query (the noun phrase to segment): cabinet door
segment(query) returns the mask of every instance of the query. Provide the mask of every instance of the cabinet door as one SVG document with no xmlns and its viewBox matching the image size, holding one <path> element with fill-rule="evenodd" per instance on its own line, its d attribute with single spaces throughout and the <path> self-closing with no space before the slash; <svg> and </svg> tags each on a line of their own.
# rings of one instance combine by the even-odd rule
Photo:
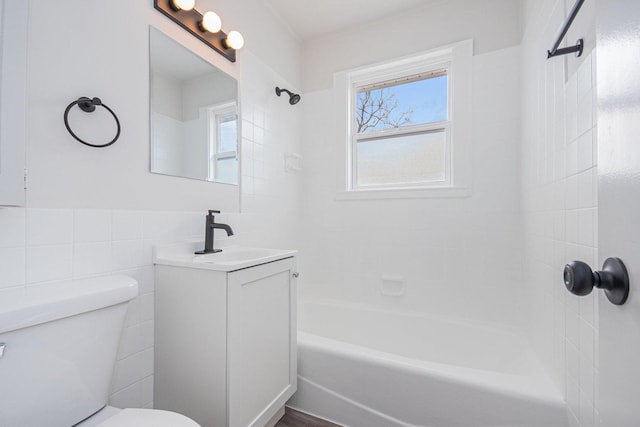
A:
<svg viewBox="0 0 640 427">
<path fill-rule="evenodd" d="M 230 273 L 228 277 L 228 341 L 229 427 L 264 426 L 295 392 L 297 383 L 296 326 L 296 296 L 292 270 L 294 266 L 294 258 L 282 260 Z"/>
<path fill-rule="evenodd" d="M 0 0 L 0 125 L 0 205 L 9 206 L 17 206 L 24 205 L 25 193 L 25 138 L 26 126 L 25 119 L 26 97 L 26 84 L 28 1 L 24 0 Z"/>
</svg>

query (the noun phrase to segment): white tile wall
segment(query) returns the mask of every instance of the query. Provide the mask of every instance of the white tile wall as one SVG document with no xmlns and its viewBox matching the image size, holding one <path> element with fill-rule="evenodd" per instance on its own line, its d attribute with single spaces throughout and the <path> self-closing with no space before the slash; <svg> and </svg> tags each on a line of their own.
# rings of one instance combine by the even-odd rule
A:
<svg viewBox="0 0 640 427">
<path fill-rule="evenodd" d="M 297 90 L 273 70 L 249 51 L 244 51 L 243 56 L 243 70 L 252 70 L 243 74 L 242 79 L 243 88 L 241 96 L 242 122 L 242 140 L 241 189 L 242 221 L 244 233 L 243 241 L 248 245 L 288 248 L 299 248 L 301 218 L 302 172 L 285 171 L 285 153 L 295 153 L 302 154 L 302 142 L 301 133 L 303 105 L 308 102 L 305 94 L 298 105 L 291 106 L 286 98 L 275 96 L 275 86 L 285 87 L 293 91 Z"/>
<path fill-rule="evenodd" d="M 151 248 L 157 242 L 203 238 L 204 213 L 43 209 L 5 208 L 0 211 L 0 288 L 24 286 L 97 275 L 119 273 L 132 276 L 139 281 L 139 296 L 130 303 L 119 349 L 112 384 L 111 404 L 122 407 L 153 407 L 153 272 Z M 238 215 L 226 215 L 222 218 L 236 228 L 237 234 L 242 235 L 238 227 Z M 235 243 L 234 238 L 228 239 L 223 239 L 226 244 Z"/>
<path fill-rule="evenodd" d="M 130 303 L 113 376 L 110 403 L 118 407 L 153 407 L 153 349 L 154 289 L 152 255 L 153 244 L 164 242 L 203 239 L 205 212 L 126 211 L 121 210 L 0 208 L 0 288 L 23 286 L 96 275 L 119 273 L 132 276 L 139 281 L 139 296 Z M 243 123 L 242 162 L 242 214 L 224 213 L 216 216 L 216 221 L 231 224 L 235 234 L 229 238 L 222 233 L 215 233 L 219 245 L 240 244 L 271 247 L 298 248 L 301 181 L 300 173 L 286 172 L 284 168 L 284 152 L 301 152 L 300 124 L 301 108 L 290 106 L 286 100 L 275 96 L 273 89 L 277 85 L 293 88 L 248 51 L 243 51 L 244 66 L 242 108 Z M 214 196 L 210 208 L 216 208 Z"/>
<path fill-rule="evenodd" d="M 597 375 L 596 345 L 598 332 L 596 295 L 576 297 L 566 291 L 562 278 L 563 266 L 571 260 L 581 260 L 597 268 L 597 222 L 595 98 L 595 77 L 593 73 L 596 52 L 587 53 L 579 60 L 574 57 L 548 60 L 542 55 L 549 41 L 554 39 L 566 13 L 566 3 L 562 0 L 549 0 L 542 2 L 529 2 L 522 48 L 523 58 L 522 141 L 523 197 L 522 201 L 525 233 L 525 276 L 529 305 L 531 338 L 559 388 L 564 391 L 568 409 L 568 423 L 572 426 L 590 427 L 596 425 L 597 415 L 596 387 Z M 576 69 L 576 65 L 567 68 L 565 61 L 583 61 L 574 74 L 567 76 L 567 69 Z"/>
<path fill-rule="evenodd" d="M 304 208 L 303 246 L 299 263 L 302 273 L 299 292 L 300 297 L 331 299 L 392 309 L 407 310 L 492 322 L 516 327 L 522 324 L 522 309 L 519 288 L 521 281 L 521 233 L 519 209 L 518 109 L 519 101 L 519 48 L 510 48 L 473 56 L 473 193 L 471 197 L 458 199 L 417 199 L 336 201 L 335 194 L 341 189 L 336 182 L 336 169 L 345 166 L 337 161 L 339 150 L 345 150 L 345 137 L 337 134 L 334 117 L 337 103 L 345 98 L 334 89 L 308 93 L 303 98 L 304 115 L 305 191 L 302 197 Z M 405 280 L 405 293 L 400 296 L 383 295 L 380 291 L 383 276 L 402 276 Z"/>
</svg>

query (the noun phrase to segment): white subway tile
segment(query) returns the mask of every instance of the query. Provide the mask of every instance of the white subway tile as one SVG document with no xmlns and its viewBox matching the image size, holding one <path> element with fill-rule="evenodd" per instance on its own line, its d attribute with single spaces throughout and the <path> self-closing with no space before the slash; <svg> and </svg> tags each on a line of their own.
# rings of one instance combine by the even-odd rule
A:
<svg viewBox="0 0 640 427">
<path fill-rule="evenodd" d="M 581 299 L 580 300 L 580 312 L 579 310 L 580 317 L 591 325 L 595 327 L 596 322 L 595 313 L 595 297 L 591 294 Z"/>
<path fill-rule="evenodd" d="M 150 265 L 144 265 L 141 267 L 122 271 L 122 274 L 125 274 L 133 278 L 138 282 L 139 288 L 139 295 L 143 295 L 154 291 L 154 269 L 153 265 L 149 264 Z"/>
<path fill-rule="evenodd" d="M 583 359 L 589 363 L 589 366 L 594 366 L 595 344 L 595 332 L 593 326 L 584 320 L 580 319 L 579 322 L 579 338 L 580 342 L 579 346 L 580 354 Z"/>
<path fill-rule="evenodd" d="M 192 213 L 164 212 L 146 212 L 143 217 L 143 238 L 160 242 L 167 242 L 184 240 L 192 235 L 193 226 L 192 221 Z M 204 211 L 202 215 L 207 214 Z M 213 205 L 211 208 L 214 209 Z"/>
<path fill-rule="evenodd" d="M 571 410 L 567 410 L 567 418 L 568 426 L 571 427 L 581 427 L 577 417 Z"/>
<path fill-rule="evenodd" d="M 586 96 L 578 103 L 577 124 L 577 135 L 580 136 L 592 128 L 594 123 L 594 117 L 593 100 L 592 96 Z"/>
<path fill-rule="evenodd" d="M 590 168 L 594 165 L 593 154 L 593 135 L 591 129 L 580 136 L 578 140 L 577 167 L 578 171 L 582 171 L 586 170 Z"/>
<path fill-rule="evenodd" d="M 190 235 L 197 236 L 204 239 L 205 228 L 206 218 L 206 212 L 199 212 L 195 213 L 188 214 L 190 219 Z"/>
<path fill-rule="evenodd" d="M 111 217 L 113 232 L 113 241 L 126 240 L 133 240 L 142 239 L 143 235 L 143 213 L 136 211 L 113 211 Z"/>
<path fill-rule="evenodd" d="M 50 245 L 69 244 L 73 242 L 73 210 L 43 209 L 27 209 L 26 214 L 26 241 L 27 245 Z"/>
<path fill-rule="evenodd" d="M 585 394 L 581 392 L 580 399 L 580 410 L 579 419 L 581 427 L 595 427 L 595 415 L 593 403 L 589 400 L 587 398 Z"/>
<path fill-rule="evenodd" d="M 111 242 L 100 242 L 98 243 L 75 244 L 73 248 L 73 274 L 75 277 L 80 276 L 102 274 L 106 274 L 111 270 L 112 264 Z"/>
<path fill-rule="evenodd" d="M 577 112 L 578 98 L 578 86 L 577 75 L 575 74 L 569 78 L 565 87 L 565 108 L 567 113 L 573 112 Z"/>
<path fill-rule="evenodd" d="M 265 124 L 266 113 L 264 108 L 260 106 L 255 106 L 253 113 L 253 122 L 257 127 L 264 128 L 266 127 Z"/>
<path fill-rule="evenodd" d="M 593 366 L 591 361 L 586 358 L 582 358 L 580 364 L 580 387 L 583 393 L 583 397 L 589 405 L 593 407 L 595 398 L 595 370 Z"/>
<path fill-rule="evenodd" d="M 595 206 L 595 201 L 593 200 L 594 188 L 597 184 L 593 181 L 594 177 L 593 169 L 590 169 L 580 173 L 577 177 L 578 197 L 578 208 L 591 208 Z"/>
<path fill-rule="evenodd" d="M 111 215 L 109 211 L 97 210 L 74 210 L 74 242 L 77 243 L 103 242 L 107 242 L 111 240 Z"/>
<path fill-rule="evenodd" d="M 27 247 L 26 251 L 27 257 L 27 262 L 26 279 L 27 283 L 33 283 L 66 279 L 71 279 L 72 275 L 72 269 L 73 247 L 70 245 L 57 245 L 35 246 Z"/>
<path fill-rule="evenodd" d="M 590 92 L 593 86 L 592 83 L 592 59 L 591 54 L 584 59 L 577 72 L 577 99 L 578 103 L 582 101 L 585 97 L 590 95 Z"/>
<path fill-rule="evenodd" d="M 597 85 L 597 52 L 595 48 L 591 53 L 591 66 L 592 70 L 591 71 L 592 83 L 592 87 L 596 87 Z"/>
<path fill-rule="evenodd" d="M 118 352 L 118 360 L 124 359 L 142 351 L 153 347 L 154 340 L 153 333 L 153 320 L 127 327 L 123 331 Z"/>
<path fill-rule="evenodd" d="M 149 376 L 145 378 L 140 382 L 141 390 L 141 399 L 143 407 L 147 407 L 152 408 L 153 406 L 154 390 L 154 376 Z"/>
<path fill-rule="evenodd" d="M 567 149 L 566 170 L 567 176 L 575 175 L 578 171 L 578 140 L 569 142 Z"/>
<path fill-rule="evenodd" d="M 578 183 L 578 179 L 577 175 L 573 175 L 568 177 L 566 181 L 565 204 L 565 209 L 569 210 L 573 210 L 579 208 L 579 198 Z"/>
<path fill-rule="evenodd" d="M 566 337 L 568 341 L 574 346 L 576 350 L 580 348 L 580 320 L 577 312 L 571 309 L 567 309 L 565 313 L 566 331 Z M 568 297 L 577 300 L 578 296 L 571 294 Z"/>
<path fill-rule="evenodd" d="M 148 257 L 143 250 L 143 244 L 142 240 L 128 240 L 126 241 L 114 241 L 111 243 L 112 253 L 112 267 L 114 271 L 125 270 L 143 266 L 147 264 Z"/>
<path fill-rule="evenodd" d="M 112 386 L 112 390 L 116 392 L 121 390 L 153 374 L 153 349 L 148 349 L 130 356 L 117 362 L 116 365 Z"/>
<path fill-rule="evenodd" d="M 129 302 L 127 307 L 127 311 L 125 319 L 125 327 L 133 326 L 139 324 L 141 320 L 140 297 L 138 296 Z"/>
<path fill-rule="evenodd" d="M 118 391 L 110 396 L 110 405 L 119 408 L 123 409 L 128 408 L 137 408 L 142 407 L 143 403 L 141 396 L 141 382 L 137 382 Z"/>
<path fill-rule="evenodd" d="M 580 235 L 579 234 L 579 210 L 568 210 L 565 215 L 566 219 L 566 228 L 565 226 L 566 234 L 566 241 L 573 243 L 578 243 Z"/>
<path fill-rule="evenodd" d="M 148 265 L 153 265 L 153 256 L 154 252 L 155 240 L 148 239 L 144 239 L 141 241 L 142 247 L 142 254 L 143 258 L 141 258 L 141 266 Z M 185 238 L 184 240 L 190 240 Z"/>
<path fill-rule="evenodd" d="M 18 247 L 0 248 L 0 288 L 3 288 L 22 285 L 25 284 L 26 278 L 26 258 L 25 247 Z"/>
<path fill-rule="evenodd" d="M 242 137 L 245 138 L 250 141 L 253 141 L 254 128 L 254 124 L 250 121 L 245 119 L 243 119 L 242 124 Z M 244 151 L 242 154 L 243 154 L 244 157 Z"/>
<path fill-rule="evenodd" d="M 580 411 L 580 390 L 579 386 L 576 381 L 572 378 L 568 378 L 566 384 L 566 402 L 571 414 L 575 416 L 575 417 L 579 417 Z M 580 426 L 579 421 L 577 426 Z"/>
<path fill-rule="evenodd" d="M 24 246 L 26 242 L 26 210 L 21 208 L 0 208 L 0 247 L 9 247 Z"/>
<path fill-rule="evenodd" d="M 140 300 L 140 311 L 141 309 L 140 317 L 141 321 L 153 320 L 154 312 L 154 293 L 144 293 L 139 296 Z"/>
<path fill-rule="evenodd" d="M 253 140 L 255 144 L 257 144 L 264 145 L 266 141 L 265 134 L 265 130 L 261 127 L 255 126 L 254 129 L 254 135 Z"/>
<path fill-rule="evenodd" d="M 583 209 L 578 211 L 578 243 L 586 246 L 593 247 L 595 243 L 594 228 L 594 209 Z"/>
</svg>

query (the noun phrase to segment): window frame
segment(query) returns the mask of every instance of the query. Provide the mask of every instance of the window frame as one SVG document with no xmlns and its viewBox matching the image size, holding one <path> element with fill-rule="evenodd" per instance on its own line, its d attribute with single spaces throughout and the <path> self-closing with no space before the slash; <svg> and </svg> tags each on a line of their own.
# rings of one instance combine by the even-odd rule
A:
<svg viewBox="0 0 640 427">
<path fill-rule="evenodd" d="M 239 119 L 238 110 L 236 102 L 229 102 L 203 107 L 206 111 L 208 148 L 209 157 L 208 168 L 208 180 L 218 182 L 217 169 L 217 161 L 232 158 L 238 158 L 239 138 Z M 238 136 L 236 139 L 236 151 L 220 152 L 221 125 L 223 119 L 232 115 L 235 116 Z"/>
<path fill-rule="evenodd" d="M 451 155 L 450 151 L 451 137 L 452 112 L 450 99 L 451 95 L 451 80 L 449 76 L 450 62 L 433 64 L 419 73 L 408 75 L 400 70 L 393 78 L 383 82 L 377 81 L 375 76 L 362 81 L 356 80 L 352 81 L 351 89 L 353 97 L 350 112 L 351 121 L 350 125 L 351 137 L 350 135 L 351 145 L 350 159 L 351 165 L 349 171 L 351 188 L 356 191 L 361 190 L 387 189 L 394 190 L 408 188 L 423 188 L 438 187 L 451 184 Z M 357 157 L 358 143 L 366 141 L 372 141 L 397 137 L 431 133 L 435 131 L 444 131 L 445 136 L 444 165 L 444 181 L 425 181 L 409 183 L 369 185 L 357 185 L 358 161 Z M 438 76 L 447 75 L 447 119 L 441 121 L 412 125 L 403 126 L 365 133 L 358 133 L 355 129 L 357 122 L 354 114 L 358 104 L 358 95 L 361 90 L 377 86 L 384 87 L 391 87 L 389 83 L 404 80 L 408 83 L 437 77 Z M 422 78 L 416 78 L 421 75 L 432 75 Z"/>
<path fill-rule="evenodd" d="M 337 132 L 343 132 L 340 141 L 346 141 L 340 161 L 340 173 L 336 199 L 343 200 L 382 198 L 449 197 L 468 197 L 471 193 L 471 140 L 472 136 L 471 97 L 471 71 L 473 47 L 472 39 L 419 54 L 336 74 L 334 78 L 335 88 L 344 95 L 336 94 L 336 101 L 342 105 L 336 105 L 337 123 Z M 422 74 L 434 73 L 442 69 L 447 69 L 448 99 L 448 113 L 446 121 L 415 125 L 372 132 L 364 138 L 355 132 L 355 110 L 357 106 L 358 89 L 376 84 L 382 84 Z M 445 152 L 445 181 L 438 181 L 402 184 L 357 186 L 355 181 L 357 169 L 356 158 L 357 141 L 371 139 L 375 133 L 377 137 L 390 137 L 405 133 L 425 132 L 434 129 L 445 129 L 445 141 L 447 145 Z"/>
</svg>

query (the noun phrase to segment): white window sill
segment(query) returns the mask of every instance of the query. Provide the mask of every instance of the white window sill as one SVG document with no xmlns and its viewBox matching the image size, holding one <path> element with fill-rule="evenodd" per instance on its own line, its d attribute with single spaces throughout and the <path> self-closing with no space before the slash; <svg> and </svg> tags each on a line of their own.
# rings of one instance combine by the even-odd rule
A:
<svg viewBox="0 0 640 427">
<path fill-rule="evenodd" d="M 335 200 L 341 201 L 387 199 L 407 199 L 430 198 L 463 198 L 470 197 L 472 193 L 471 188 L 467 187 L 449 187 L 416 188 L 396 189 L 372 189 L 364 190 L 362 189 L 337 192 L 335 196 Z"/>
</svg>

